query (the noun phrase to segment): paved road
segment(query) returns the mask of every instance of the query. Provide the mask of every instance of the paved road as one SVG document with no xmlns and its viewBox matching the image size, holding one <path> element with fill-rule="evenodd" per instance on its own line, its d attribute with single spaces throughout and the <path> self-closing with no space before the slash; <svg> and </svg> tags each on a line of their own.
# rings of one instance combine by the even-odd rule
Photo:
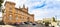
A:
<svg viewBox="0 0 60 27">
<path fill-rule="evenodd" d="M 20 25 L 15 27 L 48 27 L 50 26 L 46 26 L 42 24 L 39 24 L 35 25 Z"/>
</svg>

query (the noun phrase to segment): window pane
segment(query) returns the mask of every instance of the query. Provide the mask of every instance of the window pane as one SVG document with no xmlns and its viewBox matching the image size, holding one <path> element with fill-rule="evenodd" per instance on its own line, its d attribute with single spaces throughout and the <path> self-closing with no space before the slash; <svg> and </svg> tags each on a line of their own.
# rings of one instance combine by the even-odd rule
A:
<svg viewBox="0 0 60 27">
<path fill-rule="evenodd" d="M 9 20 L 12 20 L 12 15 L 9 15 Z"/>
<path fill-rule="evenodd" d="M 16 22 L 18 20 L 18 16 L 16 16 Z"/>
</svg>

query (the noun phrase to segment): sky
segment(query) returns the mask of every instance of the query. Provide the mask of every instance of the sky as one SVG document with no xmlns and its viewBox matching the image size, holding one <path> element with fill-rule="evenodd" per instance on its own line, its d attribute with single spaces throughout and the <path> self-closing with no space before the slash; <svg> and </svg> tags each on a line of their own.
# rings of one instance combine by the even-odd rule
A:
<svg viewBox="0 0 60 27">
<path fill-rule="evenodd" d="M 49 18 L 54 17 L 59 20 L 60 20 L 60 0 L 7 0 L 8 1 L 15 2 L 16 4 L 15 8 L 16 6 L 18 9 L 19 6 L 22 7 L 24 3 L 27 8 L 28 6 L 29 12 L 30 14 L 34 14 L 35 16 L 34 15 L 35 20 L 42 20 L 44 18 Z M 0 16 L 1 16 L 1 15 L 0 14 Z M 5 1 L 6 1 L 6 0 L 5 0 Z"/>
</svg>

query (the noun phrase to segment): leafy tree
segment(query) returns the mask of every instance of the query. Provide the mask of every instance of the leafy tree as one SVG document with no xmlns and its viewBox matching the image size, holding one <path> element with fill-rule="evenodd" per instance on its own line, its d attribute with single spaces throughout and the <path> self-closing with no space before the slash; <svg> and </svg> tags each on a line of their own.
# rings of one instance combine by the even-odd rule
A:
<svg viewBox="0 0 60 27">
<path fill-rule="evenodd" d="M 45 22 L 45 26 L 50 26 L 48 25 L 52 23 L 50 22 Z"/>
<path fill-rule="evenodd" d="M 53 17 L 53 22 L 56 22 L 55 18 L 53 16 L 52 19 Z"/>
<path fill-rule="evenodd" d="M 45 22 L 45 26 L 49 26 L 49 22 Z"/>
<path fill-rule="evenodd" d="M 2 4 L 4 1 L 5 0 L 0 0 L 0 11 L 1 13 L 1 8 Z"/>
<path fill-rule="evenodd" d="M 0 6 L 1 8 L 3 1 L 4 3 L 4 0 L 0 0 Z"/>
</svg>

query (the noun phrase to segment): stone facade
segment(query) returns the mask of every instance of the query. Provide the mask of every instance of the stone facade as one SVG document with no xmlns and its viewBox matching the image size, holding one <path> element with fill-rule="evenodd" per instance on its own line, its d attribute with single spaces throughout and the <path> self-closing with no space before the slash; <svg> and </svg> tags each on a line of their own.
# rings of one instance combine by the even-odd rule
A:
<svg viewBox="0 0 60 27">
<path fill-rule="evenodd" d="M 18 7 L 20 8 L 15 8 L 15 3 L 7 1 L 5 3 L 5 7 L 3 15 L 3 22 L 6 24 L 19 22 L 28 22 L 26 21 L 34 22 L 34 14 L 29 14 L 28 12 L 28 8 L 25 8 L 25 5 L 23 5 L 23 8 Z"/>
</svg>

